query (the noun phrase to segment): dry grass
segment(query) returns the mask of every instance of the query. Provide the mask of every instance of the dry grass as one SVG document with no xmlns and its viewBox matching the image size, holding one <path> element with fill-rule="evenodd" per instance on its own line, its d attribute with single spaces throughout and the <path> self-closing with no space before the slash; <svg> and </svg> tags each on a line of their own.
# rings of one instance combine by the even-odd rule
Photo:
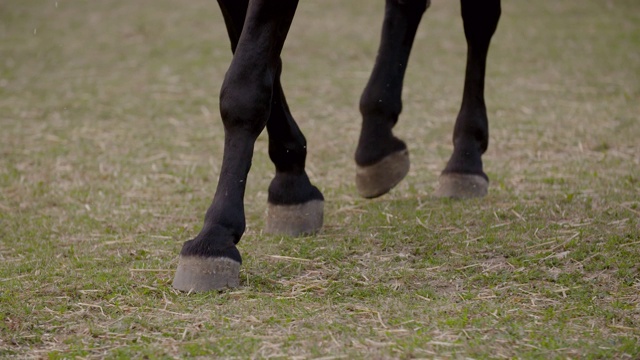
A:
<svg viewBox="0 0 640 360">
<path fill-rule="evenodd" d="M 381 4 L 324 0 L 302 2 L 283 56 L 286 68 L 283 81 L 294 113 L 309 140 L 309 175 L 327 196 L 325 228 L 318 236 L 295 239 L 262 235 L 267 187 L 273 171 L 266 152 L 266 136 L 259 139 L 246 197 L 248 230 L 239 247 L 245 259 L 240 289 L 219 293 L 181 295 L 169 287 L 182 241 L 195 235 L 214 191 L 220 165 L 223 134 L 217 111 L 217 93 L 230 57 L 225 31 L 214 2 L 204 1 L 106 1 L 11 2 L 0 5 L 0 282 L 0 356 L 26 358 L 210 358 L 637 358 L 640 354 L 640 282 L 637 258 L 640 254 L 640 121 L 640 38 L 638 5 L 633 1 L 532 4 L 505 3 L 501 22 L 491 50 L 487 94 L 491 123 L 491 145 L 484 162 L 492 182 L 487 199 L 465 202 L 439 201 L 429 196 L 451 149 L 450 132 L 460 99 L 465 47 L 456 4 L 434 1 L 418 34 L 404 93 L 405 107 L 397 132 L 409 144 L 413 163 L 407 180 L 385 198 L 365 202 L 355 195 L 352 156 L 359 128 L 358 97 L 373 63 L 382 12 Z"/>
</svg>

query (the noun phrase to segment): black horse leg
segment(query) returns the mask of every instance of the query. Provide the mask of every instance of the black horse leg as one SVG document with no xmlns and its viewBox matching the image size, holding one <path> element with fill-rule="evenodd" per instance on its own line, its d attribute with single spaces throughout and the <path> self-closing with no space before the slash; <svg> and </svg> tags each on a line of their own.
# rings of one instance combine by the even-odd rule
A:
<svg viewBox="0 0 640 360">
<path fill-rule="evenodd" d="M 271 115 L 267 124 L 267 129 L 269 136 L 269 155 L 275 166 L 276 174 L 270 185 L 268 195 L 268 210 L 266 227 L 265 232 L 292 235 L 310 234 L 316 232 L 322 227 L 324 198 L 319 190 L 311 184 L 305 170 L 305 163 L 307 151 L 305 138 L 298 127 L 289 110 L 279 79 L 280 72 L 277 73 L 274 89 Z"/>
<path fill-rule="evenodd" d="M 279 66 L 279 57 L 297 6 L 298 0 L 252 0 L 248 5 L 246 19 L 237 43 L 234 56 L 223 83 L 220 96 L 220 110 L 225 132 L 224 152 L 219 181 L 213 201 L 206 214 L 203 228 L 196 238 L 185 242 L 180 254 L 180 260 L 173 284 L 176 289 L 187 291 L 203 291 L 237 286 L 239 282 L 239 269 L 241 257 L 236 247 L 245 229 L 245 221 L 243 201 L 247 175 L 250 168 L 255 140 L 267 124 L 271 110 L 274 86 Z M 233 8 L 232 0 L 219 2 L 224 11 Z M 234 25 L 227 23 L 228 29 Z M 229 20 L 226 13 L 225 21 Z"/>
<path fill-rule="evenodd" d="M 267 129 L 269 136 L 269 155 L 275 166 L 276 174 L 269 188 L 268 207 L 266 227 L 265 232 L 270 233 L 293 235 L 297 235 L 314 233 L 321 228 L 323 220 L 323 197 L 320 191 L 312 185 L 305 171 L 306 149 L 306 140 L 296 123 L 288 107 L 280 81 L 281 67 L 280 65 L 274 81 L 271 111 L 267 124 Z M 233 51 L 235 52 L 245 19 L 248 0 L 220 0 L 220 6 L 225 19 Z"/>
<path fill-rule="evenodd" d="M 387 0 L 380 45 L 375 65 L 368 83 L 360 99 L 360 109 L 363 119 L 361 132 L 355 156 L 356 166 L 356 184 L 361 197 L 372 198 L 385 194 L 405 177 L 409 169 L 409 157 L 406 145 L 392 134 L 392 129 L 397 121 L 402 108 L 401 95 L 404 76 L 416 31 L 423 14 L 429 5 L 429 0 Z"/>
<path fill-rule="evenodd" d="M 488 122 L 484 98 L 484 85 L 486 62 L 490 41 L 497 26 L 501 11 L 500 0 L 477 1 L 473 0 L 461 0 L 461 7 L 465 35 L 467 42 L 467 59 L 465 79 L 462 103 L 455 125 L 453 135 L 454 151 L 440 177 L 440 185 L 436 192 L 436 196 L 458 198 L 479 197 L 487 194 L 488 186 L 488 176 L 484 173 L 481 157 L 488 147 Z"/>
</svg>

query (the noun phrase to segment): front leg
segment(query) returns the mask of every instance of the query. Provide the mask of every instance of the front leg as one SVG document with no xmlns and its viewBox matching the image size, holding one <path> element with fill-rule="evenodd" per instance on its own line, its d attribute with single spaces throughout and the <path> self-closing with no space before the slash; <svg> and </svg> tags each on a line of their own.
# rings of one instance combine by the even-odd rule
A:
<svg viewBox="0 0 640 360">
<path fill-rule="evenodd" d="M 238 286 L 241 257 L 236 247 L 245 229 L 245 218 L 243 202 L 247 176 L 251 163 L 255 141 L 265 127 L 270 114 L 274 83 L 278 69 L 280 53 L 297 6 L 297 0 L 253 0 L 248 6 L 246 19 L 235 50 L 234 56 L 223 83 L 220 98 L 220 110 L 225 132 L 225 141 L 223 159 L 219 180 L 214 199 L 205 216 L 204 225 L 197 237 L 186 242 L 181 250 L 179 264 L 172 284 L 176 289 L 186 291 L 204 291 Z"/>
<path fill-rule="evenodd" d="M 324 200 L 320 191 L 312 185 L 305 171 L 305 164 L 307 151 L 305 138 L 296 123 L 289 109 L 280 80 L 282 65 L 280 61 L 274 81 L 271 110 L 267 124 L 267 129 L 269 136 L 269 155 L 275 166 L 276 174 L 269 187 L 267 219 L 265 231 L 272 234 L 299 235 L 315 233 L 321 228 L 323 221 L 323 210 Z M 233 52 L 235 53 L 245 19 L 249 0 L 219 0 L 220 6 L 224 16 Z"/>
<path fill-rule="evenodd" d="M 274 89 L 271 115 L 267 124 L 267 129 L 269 136 L 269 155 L 275 166 L 276 174 L 269 187 L 267 220 L 265 232 L 269 233 L 295 236 L 315 233 L 322 227 L 323 219 L 324 198 L 320 191 L 311 183 L 305 170 L 305 166 L 307 150 L 306 139 L 298 127 L 287 105 L 285 96 L 277 74 Z"/>
<path fill-rule="evenodd" d="M 484 84 L 487 55 L 491 38 L 495 31 L 500 15 L 500 0 L 481 1 L 471 0 L 461 0 L 462 15 L 467 46 L 467 59 L 464 88 L 462 103 L 455 125 L 453 135 L 454 150 L 448 162 L 439 179 L 440 185 L 435 194 L 440 197 L 465 198 L 486 196 L 488 189 L 488 176 L 484 173 L 481 157 L 488 147 L 489 134 L 488 129 L 488 122 L 484 97 Z"/>
<path fill-rule="evenodd" d="M 360 109 L 363 119 L 360 136 L 355 155 L 356 168 L 356 186 L 361 196 L 368 198 L 380 196 L 388 192 L 405 177 L 409 169 L 409 155 L 405 143 L 393 135 L 392 130 L 398 120 L 402 107 L 401 96 L 404 76 L 413 42 L 420 21 L 429 4 L 429 0 L 387 0 L 379 50 L 375 65 L 368 83 L 365 88 L 360 101 Z"/>
</svg>

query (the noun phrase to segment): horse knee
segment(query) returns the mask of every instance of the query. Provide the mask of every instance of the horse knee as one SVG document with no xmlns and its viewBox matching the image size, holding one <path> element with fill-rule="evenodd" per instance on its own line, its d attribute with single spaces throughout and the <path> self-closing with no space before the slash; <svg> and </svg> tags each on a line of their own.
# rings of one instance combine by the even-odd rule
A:
<svg viewBox="0 0 640 360">
<path fill-rule="evenodd" d="M 273 84 L 268 78 L 261 82 L 251 81 L 244 81 L 237 76 L 227 74 L 220 93 L 220 112 L 225 130 L 230 132 L 239 131 L 247 132 L 256 137 L 260 134 L 266 125 L 271 109 L 271 101 Z"/>
</svg>

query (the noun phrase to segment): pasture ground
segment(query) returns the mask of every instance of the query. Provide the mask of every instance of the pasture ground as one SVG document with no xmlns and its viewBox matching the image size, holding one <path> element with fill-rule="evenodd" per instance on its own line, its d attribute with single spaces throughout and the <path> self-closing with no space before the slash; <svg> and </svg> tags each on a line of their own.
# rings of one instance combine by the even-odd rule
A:
<svg viewBox="0 0 640 360">
<path fill-rule="evenodd" d="M 309 142 L 308 173 L 326 195 L 326 227 L 317 237 L 293 238 L 263 235 L 266 192 L 273 170 L 266 153 L 266 136 L 259 139 L 246 197 L 248 229 L 239 247 L 244 257 L 240 289 L 202 294 L 177 294 L 170 285 L 182 242 L 197 234 L 216 185 L 224 136 L 217 109 L 218 90 L 231 55 L 215 1 L 119 0 L 2 1 L 0 12 L 0 358 L 326 358 L 640 358 L 640 6 L 636 0 L 561 2 L 504 2 L 501 22 L 490 51 L 487 86 L 491 139 L 484 165 L 492 181 L 487 198 L 462 202 L 433 199 L 431 194 L 450 151 L 453 122 L 459 105 L 466 48 L 456 2 L 434 1 L 419 31 L 405 83 L 403 114 L 395 132 L 409 144 L 413 166 L 406 180 L 389 195 L 369 202 L 355 196 L 353 155 L 360 123 L 357 102 L 375 58 L 383 8 L 379 1 L 302 0 L 284 54 L 284 83 L 291 107 Z"/>
</svg>

